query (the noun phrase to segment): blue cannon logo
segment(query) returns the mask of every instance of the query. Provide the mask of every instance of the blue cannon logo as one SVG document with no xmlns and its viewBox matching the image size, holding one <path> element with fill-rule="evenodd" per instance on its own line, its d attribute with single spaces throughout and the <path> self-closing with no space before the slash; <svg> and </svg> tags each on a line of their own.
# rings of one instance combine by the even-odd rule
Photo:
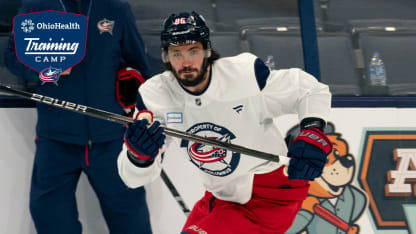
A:
<svg viewBox="0 0 416 234">
<path fill-rule="evenodd" d="M 50 67 L 43 70 L 39 73 L 39 77 L 43 84 L 46 82 L 52 82 L 56 84 L 57 86 L 57 81 L 59 80 L 59 76 L 62 71 L 61 69 L 57 69 L 52 67 Z"/>
<path fill-rule="evenodd" d="M 185 148 L 188 154 L 190 161 L 202 171 L 213 176 L 224 177 L 234 172 L 240 161 L 240 153 L 232 152 L 228 150 L 196 142 L 191 142 L 187 140 L 181 140 L 181 147 Z M 193 124 L 186 132 L 191 134 L 195 134 L 219 141 L 223 142 L 232 143 L 230 142 L 237 137 L 225 127 L 208 122 Z"/>
</svg>

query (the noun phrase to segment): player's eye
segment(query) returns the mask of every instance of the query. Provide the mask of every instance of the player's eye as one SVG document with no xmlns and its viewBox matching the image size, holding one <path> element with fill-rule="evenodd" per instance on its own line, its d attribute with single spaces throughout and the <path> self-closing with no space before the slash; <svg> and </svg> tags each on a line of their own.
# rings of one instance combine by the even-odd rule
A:
<svg viewBox="0 0 416 234">
<path fill-rule="evenodd" d="M 199 52 L 195 49 L 190 51 L 190 55 L 193 56 L 197 54 Z"/>
<path fill-rule="evenodd" d="M 181 53 L 177 52 L 173 52 L 172 55 L 173 57 L 178 58 L 182 56 Z"/>
</svg>

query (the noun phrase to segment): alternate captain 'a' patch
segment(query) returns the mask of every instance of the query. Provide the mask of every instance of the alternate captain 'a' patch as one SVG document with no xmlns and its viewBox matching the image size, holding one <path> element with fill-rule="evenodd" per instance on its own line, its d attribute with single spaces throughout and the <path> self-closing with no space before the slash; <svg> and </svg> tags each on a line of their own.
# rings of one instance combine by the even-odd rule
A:
<svg viewBox="0 0 416 234">
<path fill-rule="evenodd" d="M 240 160 L 240 153 L 237 153 L 224 149 L 186 140 L 181 140 L 181 147 L 186 147 L 190 161 L 201 170 L 211 175 L 222 177 L 231 174 L 236 168 Z M 194 134 L 216 140 L 229 143 L 236 138 L 234 134 L 224 127 L 208 122 L 198 123 L 189 128 L 186 132 L 192 134 Z"/>
</svg>

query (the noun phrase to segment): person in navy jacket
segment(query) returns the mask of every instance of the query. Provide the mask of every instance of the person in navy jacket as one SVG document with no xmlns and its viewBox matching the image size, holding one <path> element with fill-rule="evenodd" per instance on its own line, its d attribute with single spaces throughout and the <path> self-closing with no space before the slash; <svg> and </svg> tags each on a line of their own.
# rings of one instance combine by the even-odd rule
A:
<svg viewBox="0 0 416 234">
<path fill-rule="evenodd" d="M 149 217 L 144 188 L 130 189 L 125 186 L 118 175 L 116 161 L 122 147 L 125 126 L 38 103 L 37 107 L 38 119 L 36 129 L 36 148 L 30 195 L 30 211 L 38 233 L 63 234 L 67 233 L 74 234 L 82 232 L 82 226 L 79 220 L 75 197 L 75 190 L 82 170 L 86 175 L 99 200 L 103 214 L 110 232 L 117 234 L 142 233 L 151 233 Z M 25 66 L 16 58 L 13 35 L 11 35 L 8 48 L 5 53 L 5 63 L 9 70 L 29 84 L 35 84 L 37 93 L 67 101 L 121 114 L 125 111 L 116 98 L 116 78 L 121 66 L 128 66 L 138 70 L 145 79 L 151 76 L 150 68 L 145 54 L 143 42 L 135 24 L 135 19 L 126 0 L 29 0 L 23 2 L 19 13 L 25 13 L 52 10 L 81 14 L 88 17 L 87 45 L 84 59 L 78 64 L 63 72 L 57 85 L 50 83 L 41 84 L 38 73 Z M 105 21 L 114 23 L 104 31 L 97 24 Z"/>
</svg>

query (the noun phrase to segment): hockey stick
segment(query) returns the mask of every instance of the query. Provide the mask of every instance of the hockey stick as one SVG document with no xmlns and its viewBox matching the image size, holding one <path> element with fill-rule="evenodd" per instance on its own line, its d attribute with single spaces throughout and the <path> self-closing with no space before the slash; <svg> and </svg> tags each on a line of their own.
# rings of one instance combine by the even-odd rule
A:
<svg viewBox="0 0 416 234">
<path fill-rule="evenodd" d="M 186 205 L 184 202 L 184 201 L 178 192 L 176 188 L 170 180 L 165 171 L 162 169 L 161 173 L 161 177 L 164 182 L 170 191 L 172 195 L 175 199 L 182 209 L 182 210 L 187 217 L 189 216 L 190 210 Z"/>
<path fill-rule="evenodd" d="M 76 112 L 90 116 L 122 124 L 126 124 L 133 123 L 135 120 L 131 118 L 113 113 L 98 109 L 53 98 L 34 93 L 32 93 L 15 89 L 0 84 L 0 90 L 6 93 L 16 96 L 42 103 L 58 107 L 64 109 Z M 258 158 L 278 162 L 280 161 L 280 156 L 267 153 L 250 149 L 244 147 L 199 136 L 164 127 L 164 133 L 167 135 L 187 140 L 195 141 L 199 143 L 204 143 L 204 144 L 229 150 L 235 152 L 244 154 Z M 190 209 L 186 205 L 177 190 L 164 171 L 161 174 L 162 179 L 169 189 L 171 193 L 182 209 L 186 216 L 190 213 Z M 288 165 L 289 159 L 288 157 L 282 157 L 284 160 L 283 164 Z M 284 173 L 287 177 L 287 167 L 285 167 Z"/>
<path fill-rule="evenodd" d="M 133 123 L 135 120 L 131 118 L 113 113 L 87 106 L 61 100 L 34 93 L 18 90 L 0 84 L 0 90 L 13 95 L 38 102 L 54 106 L 86 115 L 122 124 L 126 124 Z M 164 134 L 169 136 L 192 141 L 224 149 L 254 157 L 270 161 L 279 162 L 283 159 L 281 163 L 287 166 L 290 158 L 285 156 L 281 156 L 251 149 L 237 145 L 212 139 L 209 138 L 191 134 L 177 130 L 165 127 L 164 127 Z"/>
<path fill-rule="evenodd" d="M 4 85 L 0 84 L 0 90 L 8 94 L 18 96 L 27 99 L 44 103 L 80 113 L 83 113 L 93 117 L 96 117 L 114 122 L 123 124 L 130 123 L 130 118 L 123 116 L 111 113 L 81 105 L 56 99 L 44 96 L 37 94 L 14 89 Z M 164 170 L 162 168 L 161 175 L 162 179 L 177 202 L 186 216 L 189 216 L 190 210 L 187 206 L 182 198 L 176 188 L 171 181 Z M 102 116 L 100 117 L 100 113 L 109 113 Z M 90 114 L 87 114 L 86 110 L 90 111 Z"/>
</svg>

